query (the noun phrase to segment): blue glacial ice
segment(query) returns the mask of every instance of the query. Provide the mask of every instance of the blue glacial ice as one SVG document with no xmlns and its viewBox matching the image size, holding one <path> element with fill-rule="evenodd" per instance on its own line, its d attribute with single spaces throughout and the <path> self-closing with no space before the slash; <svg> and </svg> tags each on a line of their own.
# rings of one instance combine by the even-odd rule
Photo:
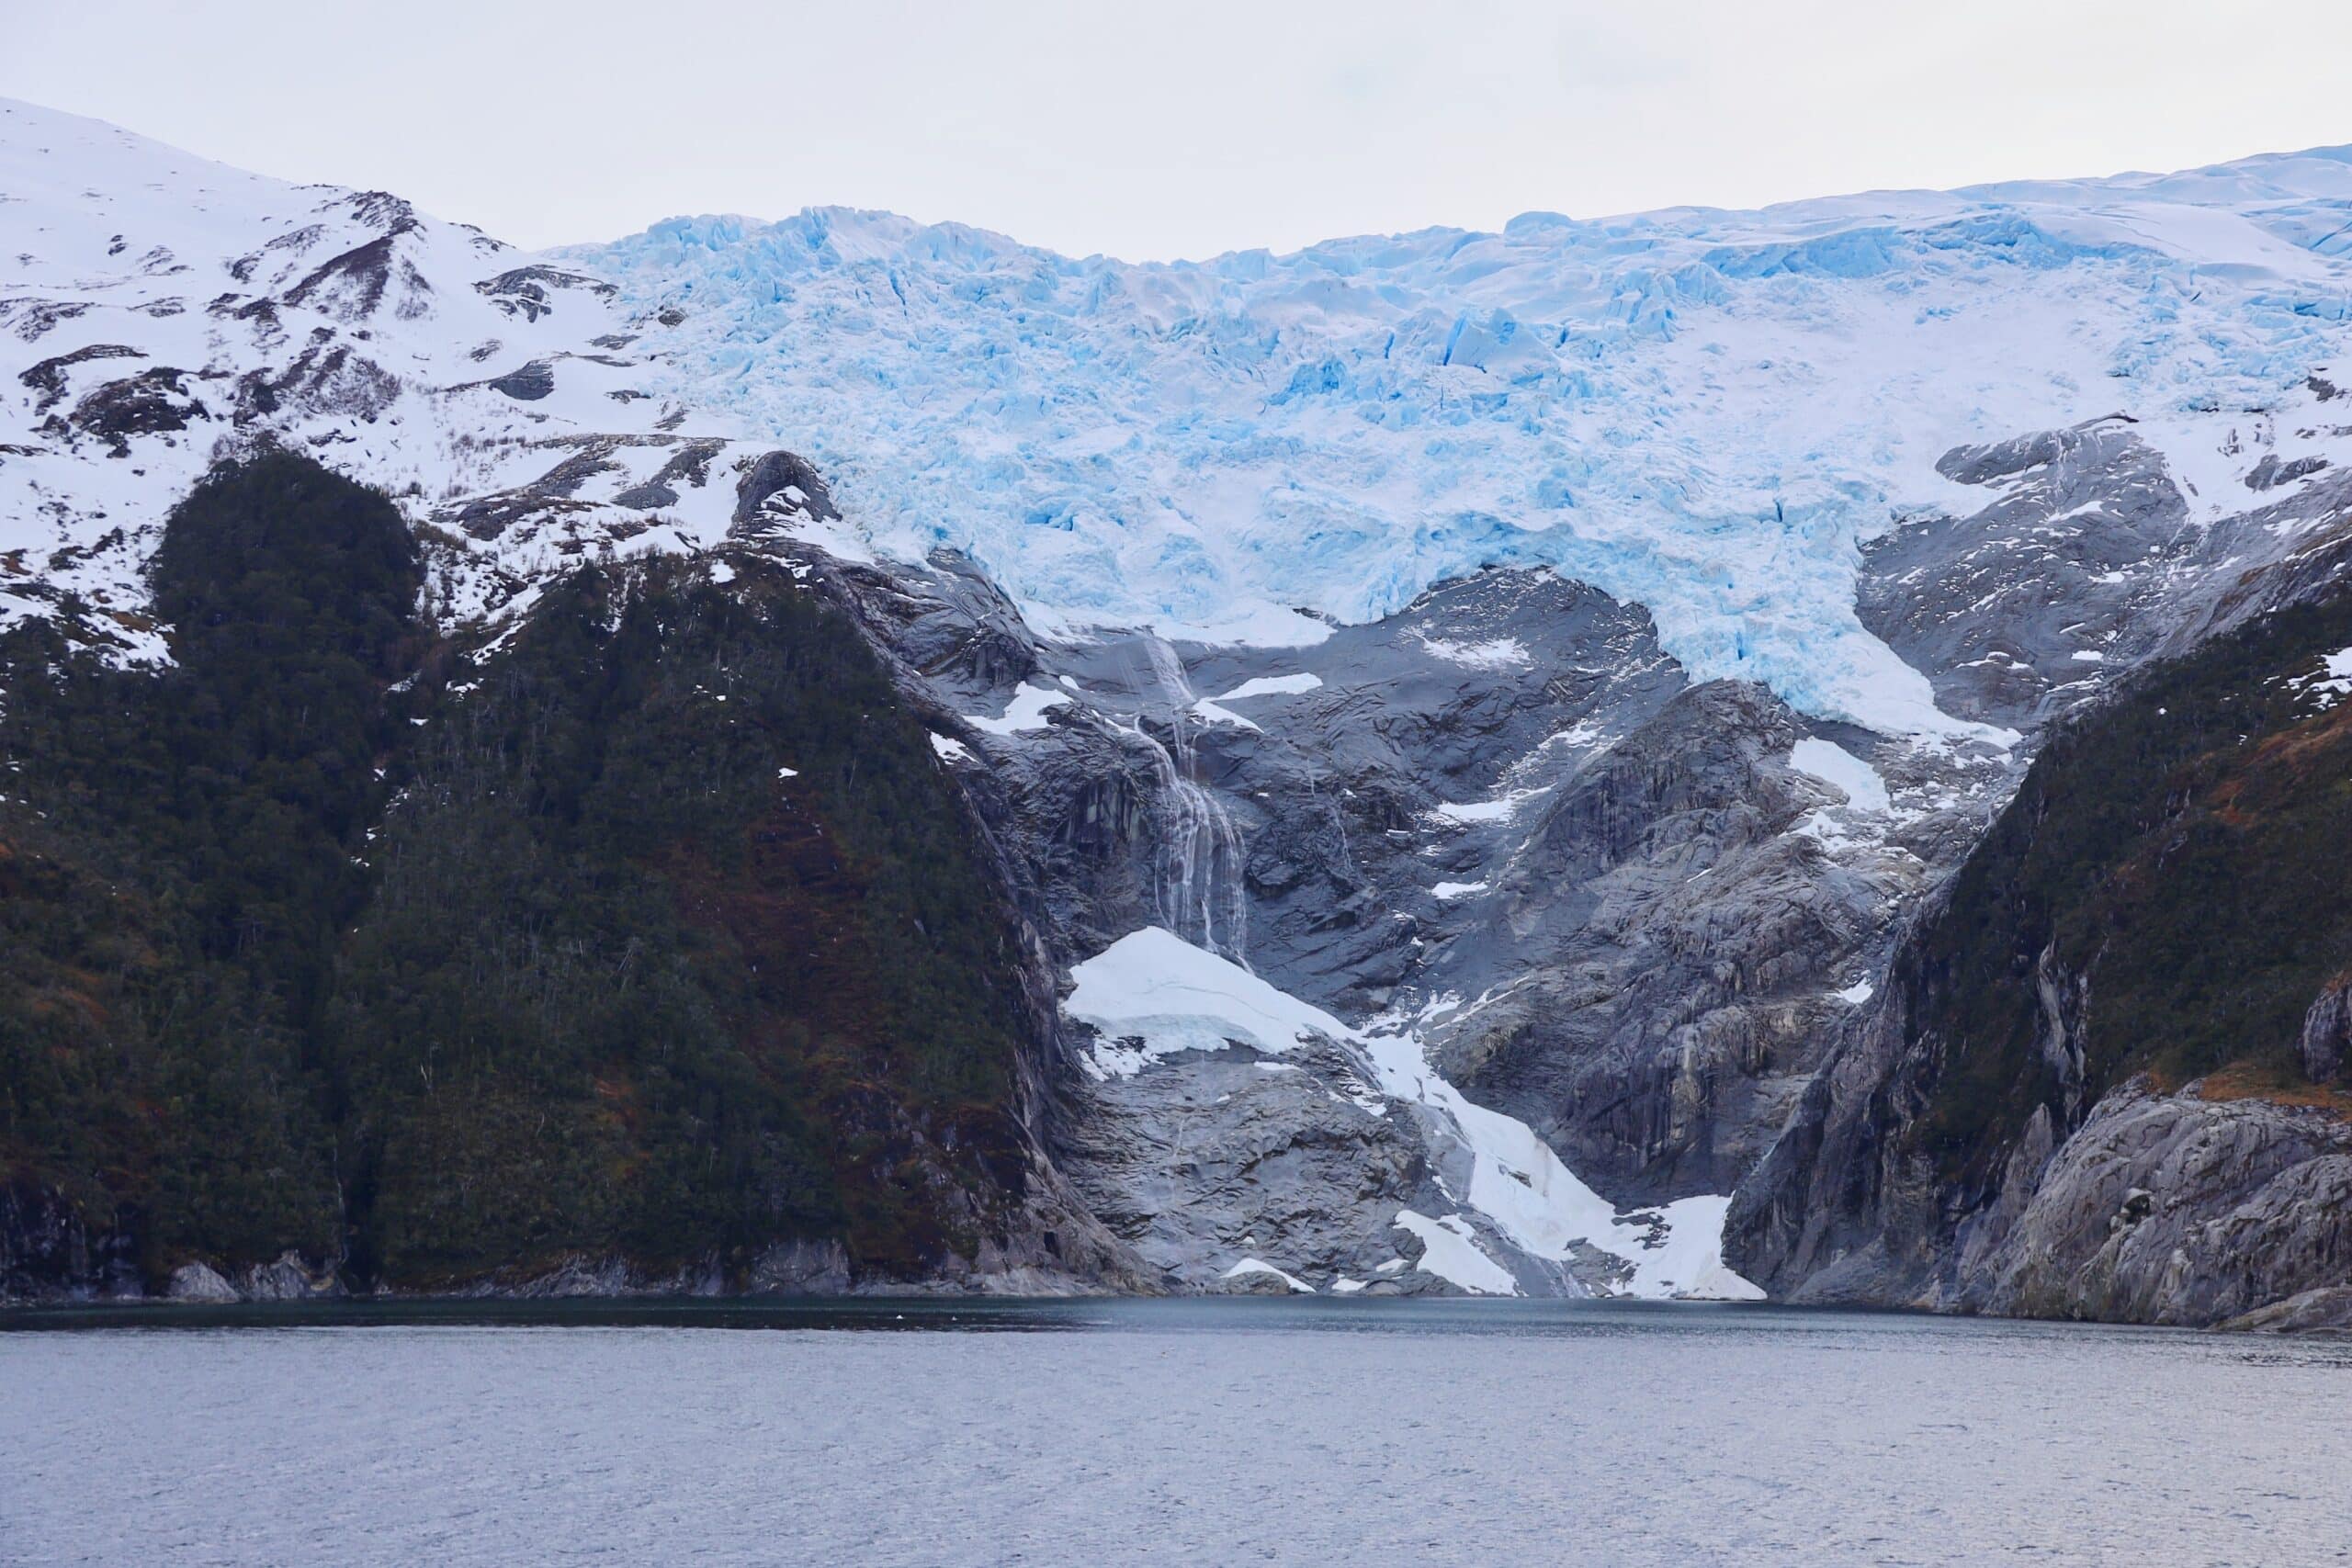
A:
<svg viewBox="0 0 2352 1568">
<path fill-rule="evenodd" d="M 638 310 L 679 306 L 665 388 L 812 457 L 876 549 L 915 558 L 940 543 L 969 549 L 1047 630 L 1139 625 L 1210 640 L 1306 640 L 1327 617 L 1356 622 L 1395 611 L 1433 582 L 1491 564 L 1550 566 L 1651 610 L 1666 646 L 1698 676 L 1763 680 L 1799 708 L 1900 734 L 1953 729 L 1920 677 L 1858 624 L 1852 603 L 1859 543 L 1909 512 L 1983 505 L 1933 471 L 1952 446 L 2128 412 L 2209 512 L 2235 486 L 2233 424 L 2294 400 L 2317 367 L 2352 367 L 2352 148 L 2164 175 L 1849 197 L 1741 213 L 1685 209 L 1591 221 L 1530 213 L 1494 234 L 1438 230 L 1166 265 L 1064 257 L 967 226 L 820 208 L 771 224 L 736 217 L 678 218 L 616 243 L 567 253 L 613 277 Z"/>
</svg>

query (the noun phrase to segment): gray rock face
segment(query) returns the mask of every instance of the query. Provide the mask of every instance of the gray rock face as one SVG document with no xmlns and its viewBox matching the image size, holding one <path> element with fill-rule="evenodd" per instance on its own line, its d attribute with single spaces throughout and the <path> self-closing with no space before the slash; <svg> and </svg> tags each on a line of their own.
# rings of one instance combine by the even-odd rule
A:
<svg viewBox="0 0 2352 1568">
<path fill-rule="evenodd" d="M 2011 1314 L 2208 1325 L 2308 1288 L 2352 1280 L 2352 1126 L 2332 1112 L 2254 1100 L 2207 1100 L 2197 1085 L 2159 1096 L 2139 1080 L 2106 1097 L 2064 1137 L 2046 1107 L 2036 1111 L 1985 1192 L 1954 1188 L 1903 1149 L 1909 1126 L 1930 1105 L 1936 1049 L 1905 1039 L 1905 992 L 1899 989 L 1868 1017 L 1816 1078 L 1783 1136 L 1734 1202 L 1726 1247 L 1735 1267 L 1797 1303 L 1860 1303 Z"/>
<path fill-rule="evenodd" d="M 2352 1278 L 2341 1232 L 2343 1122 L 2322 1110 L 2120 1090 L 2086 1104 L 2080 1046 L 2085 986 L 2050 960 L 2020 977 L 2043 1018 L 2042 1055 L 2062 1089 L 2009 1147 L 1983 1151 L 1987 1177 L 1959 1182 L 1907 1150 L 1938 1096 L 1946 1043 L 1908 1026 L 1926 976 L 1907 934 L 1898 934 L 1877 996 L 1837 1031 L 1777 1140 L 1740 1188 L 1726 1226 L 1732 1264 L 1787 1299 L 2203 1324 Z M 2049 725 L 2091 702 L 2138 661 L 2176 655 L 2262 614 L 2336 590 L 2352 560 L 2352 489 L 2332 473 L 2280 477 L 2254 511 L 2190 523 L 2175 483 L 2120 423 L 1951 454 L 1947 477 L 1997 486 L 2002 497 L 1974 517 L 1929 519 L 1899 529 L 1868 548 L 1860 602 L 1864 620 L 1931 677 L 1947 709 L 2023 728 L 2030 745 Z M 2335 987 L 2313 1001 L 2296 1046 L 2309 1077 L 2323 1083 L 2343 1071 L 2346 1003 Z M 1939 883 L 1930 878 L 1924 897 L 1893 910 L 1905 933 L 1935 916 Z M 2071 682 L 2051 678 L 2060 658 L 2088 671 Z"/>
<path fill-rule="evenodd" d="M 1918 1153 L 1914 1129 L 1935 1105 L 1945 1043 L 1907 1031 L 1919 975 L 1906 956 L 1894 966 L 1887 992 L 1842 1036 L 1772 1148 L 1737 1193 L 1725 1228 L 1728 1260 L 1777 1295 L 1800 1303 L 1857 1303 L 2010 1314 L 2208 1325 L 2301 1291 L 2352 1280 L 2352 1126 L 2338 1112 L 2256 1100 L 2207 1100 L 2197 1085 L 2160 1096 L 2138 1079 L 2086 1108 L 2075 1089 L 2080 1075 L 2059 1080 L 2079 1124 L 2070 1131 L 2042 1105 L 1981 1186 L 1956 1181 Z M 2040 983 L 2056 1050 L 2064 1053 L 2075 979 L 2045 967 Z"/>
<path fill-rule="evenodd" d="M 580 290 L 602 299 L 611 299 L 616 291 L 612 284 L 565 269 L 543 265 L 527 265 L 474 283 L 475 290 L 493 302 L 507 314 L 533 321 L 555 310 L 555 300 L 566 291 Z"/>
<path fill-rule="evenodd" d="M 2352 976 L 2334 983 L 2315 1000 L 2306 1015 L 2298 1042 L 2298 1055 L 2305 1074 L 2313 1083 L 2334 1083 L 2344 1074 L 2348 1055 L 2352 1055 Z"/>
<path fill-rule="evenodd" d="M 143 1292 L 133 1237 L 120 1231 L 94 1233 L 64 1194 L 40 1183 L 0 1183 L 0 1302 L 78 1296 L 136 1297 Z"/>
<path fill-rule="evenodd" d="M 2225 1331 L 2249 1333 L 2306 1333 L 2326 1335 L 2352 1335 L 2352 1286 L 2313 1288 L 2216 1325 Z"/>
<path fill-rule="evenodd" d="M 2275 466 L 2251 496 L 2252 508 L 2201 521 L 2191 513 L 2194 496 L 2120 415 L 1948 454 L 1938 468 L 1956 483 L 1984 488 L 1989 502 L 1973 514 L 1914 517 L 1864 545 L 1856 608 L 1864 625 L 1928 678 L 1945 712 L 2033 733 L 2101 693 L 2132 667 L 2152 658 L 2173 656 L 2256 615 L 2328 591 L 2352 559 L 2352 476 L 2290 463 Z M 2268 416 L 2250 415 L 2245 440 L 2258 446 L 2276 438 Z"/>
<path fill-rule="evenodd" d="M 0 1188 L 0 1301 L 137 1300 L 146 1293 L 131 1235 L 121 1232 L 90 1234 L 60 1196 L 36 1187 Z M 166 1299 L 202 1303 L 303 1300 L 345 1294 L 334 1263 L 315 1261 L 289 1249 L 274 1261 L 223 1272 L 203 1260 L 193 1260 L 172 1272 L 163 1288 Z"/>
<path fill-rule="evenodd" d="M 170 1277 L 165 1294 L 170 1301 L 198 1304 L 235 1303 L 242 1299 L 234 1287 L 216 1270 L 203 1262 L 190 1262 L 176 1269 Z"/>
<path fill-rule="evenodd" d="M 500 1278 L 476 1282 L 457 1292 L 468 1296 L 526 1299 L 605 1298 L 708 1295 L 718 1293 L 722 1278 L 714 1259 L 706 1259 L 673 1269 L 647 1269 L 625 1258 L 573 1255 L 528 1273 L 518 1270 Z"/>
<path fill-rule="evenodd" d="M 1146 923 L 1168 924 L 1345 1020 L 1411 1024 L 1472 1098 L 1526 1122 L 1583 1178 L 1618 1203 L 1658 1203 L 1748 1182 L 1734 1221 L 1755 1228 L 1741 1255 L 1781 1290 L 1826 1298 L 1959 1303 L 1942 1194 L 1884 1150 L 1933 1082 L 1934 1057 L 1900 1035 L 1905 981 L 1888 967 L 1907 927 L 2014 789 L 2040 733 L 2141 660 L 2168 651 L 2184 622 L 2220 626 L 2325 585 L 2312 557 L 2339 549 L 2342 500 L 2325 474 L 2279 485 L 2255 512 L 2199 526 L 2177 481 L 2121 419 L 1951 454 L 1946 476 L 1985 490 L 1989 504 L 1967 518 L 1915 518 L 1868 547 L 1860 594 L 1862 618 L 1931 678 L 1948 712 L 2020 731 L 2018 746 L 1923 746 L 1801 718 L 1759 687 L 1694 686 L 1659 647 L 1645 613 L 1544 573 L 1494 571 L 1437 588 L 1395 616 L 1295 650 L 1164 646 L 1145 636 L 1059 646 L 1036 637 L 970 563 L 942 557 L 925 572 L 834 566 L 961 752 L 949 761 L 994 837 L 1051 968 L 1065 969 Z M 1068 1048 L 1048 1089 L 1047 1136 L 1080 1195 L 1161 1277 L 1199 1289 L 1250 1235 L 1290 1272 L 1350 1278 L 1381 1245 L 1380 1212 L 1428 1201 L 1383 1135 L 1342 1137 L 1311 1094 L 1231 1093 L 1236 1063 L 1169 1063 L 1108 1087 L 1086 1083 Z M 1892 795 L 1875 807 L 1792 764 L 1794 746 L 1830 740 L 1875 771 Z M 2053 1053 L 2068 1056 L 2080 1000 L 2062 975 L 2039 976 Z M 1218 812 L 1208 851 L 1169 860 L 1198 796 Z M 983 726 L 1024 690 L 1045 699 L 1035 723 L 1005 734 Z M 2042 1128 L 2048 1145 L 2007 1152 L 2023 1175 L 2065 1143 L 2064 1128 Z M 2019 1224 L 2030 1186 L 1982 1198 Z M 1196 1215 L 1180 1199 L 1193 1179 L 1223 1194 Z M 1182 875 L 1194 905 L 1171 914 L 1170 886 Z"/>
<path fill-rule="evenodd" d="M 486 385 L 517 401 L 533 401 L 545 399 L 555 390 L 555 378 L 552 366 L 544 360 L 534 360 L 511 372 L 489 380 Z"/>
<path fill-rule="evenodd" d="M 755 521 L 771 501 L 778 502 L 786 512 L 800 512 L 822 521 L 840 518 L 828 487 L 812 466 L 793 453 L 779 450 L 766 453 L 749 463 L 739 479 L 733 520 L 739 528 Z"/>
<path fill-rule="evenodd" d="M 2028 730 L 2095 691 L 2109 674 L 2150 652 L 2162 628 L 2136 610 L 2159 592 L 2158 574 L 2187 558 L 2199 536 L 2187 526 L 2189 508 L 2158 455 L 2133 434 L 2129 421 L 2116 418 L 1950 453 L 1938 470 L 1959 484 L 1985 488 L 1992 502 L 1973 515 L 1917 518 L 1866 544 L 1856 606 L 1862 624 L 1931 680 L 1940 707 L 1959 717 Z"/>
<path fill-rule="evenodd" d="M 2182 655 L 2208 638 L 2278 608 L 2308 602 L 2335 591 L 2352 567 L 2352 472 L 2327 471 L 2289 490 L 2273 491 L 2258 507 L 2207 525 L 2193 550 L 2165 577 L 2147 611 L 2161 634 L 2151 653 L 2156 658 Z"/>
<path fill-rule="evenodd" d="M 1936 1304 L 2014 1315 L 2078 1317 L 2198 1325 L 2219 1323 L 2319 1285 L 2352 1280 L 2352 1128 L 2330 1113 L 2256 1100 L 2207 1101 L 2191 1089 L 2163 1097 L 2136 1085 L 2107 1097 L 2040 1171 L 2023 1172 L 2025 1190 L 1962 1229 L 1949 1298 Z"/>
<path fill-rule="evenodd" d="M 1401 1207 L 1446 1205 L 1433 1196 L 1422 1135 L 1406 1116 L 1333 1087 L 1349 1070 L 1332 1053 L 1295 1053 L 1279 1062 L 1237 1051 L 1166 1059 L 1136 1077 L 1114 1077 L 1093 1087 L 1064 1153 L 1099 1217 L 1180 1289 L 1231 1289 L 1227 1270 L 1250 1257 L 1327 1284 L 1336 1276 L 1371 1282 L 1406 1243 L 1393 1224 Z"/>
<path fill-rule="evenodd" d="M 829 1296 L 845 1293 L 851 1285 L 847 1254 L 840 1243 L 799 1241 L 769 1249 L 756 1259 L 747 1273 L 746 1292 L 754 1294 Z"/>
<path fill-rule="evenodd" d="M 238 1297 L 250 1301 L 293 1301 L 341 1296 L 345 1293 L 334 1268 L 315 1268 L 297 1252 L 289 1249 L 271 1263 L 251 1266 L 241 1274 L 236 1286 Z"/>
<path fill-rule="evenodd" d="M 1729 1190 L 1767 1144 L 1885 939 L 1886 912 L 1953 853 L 2007 763 L 1995 757 L 1921 754 L 1849 728 L 1811 725 L 1752 684 L 1690 685 L 1642 613 L 1545 572 L 1491 571 L 1433 590 L 1396 616 L 1296 650 L 1172 647 L 1141 635 L 1067 645 L 1039 639 L 970 562 L 940 555 L 922 571 L 847 565 L 765 535 L 850 604 L 936 729 L 1051 966 L 1065 970 L 1146 925 L 1163 925 L 1342 1019 L 1416 1028 L 1473 1099 L 1531 1123 L 1602 1195 L 1630 1206 Z M 1038 1094 L 1053 1165 L 1150 1274 L 1179 1289 L 1223 1289 L 1236 1262 L 1255 1257 L 1320 1287 L 1343 1279 L 1378 1289 L 1429 1288 L 1398 1213 L 1453 1213 L 1468 1179 L 1411 1105 L 1365 1111 L 1345 1062 L 1255 1063 L 1246 1053 L 1160 1059 L 1134 1077 L 1090 1078 L 1071 1035 Z M 1818 731 L 1872 759 L 1913 807 L 1870 812 L 1790 761 L 1791 748 Z M 1576 1292 L 1619 1276 L 1623 1266 L 1600 1254 L 1567 1266 L 1517 1256 L 1480 1231 L 1528 1289 Z M 1018 700 L 1034 721 L 999 728 Z"/>
<path fill-rule="evenodd" d="M 1286 990 L 1358 1016 L 1475 982 L 1484 990 L 1476 942 L 1453 940 L 1486 923 L 1498 874 L 1547 799 L 1587 762 L 1687 686 L 1687 677 L 1659 649 L 1647 615 L 1548 573 L 1492 571 L 1432 590 L 1388 621 L 1336 630 L 1328 642 L 1279 660 L 1204 650 L 1191 680 L 1204 694 L 1242 689 L 1250 679 L 1309 674 L 1322 684 L 1299 695 L 1237 699 L 1229 709 L 1261 728 L 1247 731 L 1219 723 L 1200 740 L 1215 781 L 1245 809 L 1251 963 Z"/>
<path fill-rule="evenodd" d="M 1784 1299 L 1916 1306 L 1935 1304 L 1933 1280 L 1950 1236 L 1932 1174 L 1904 1156 L 1897 1145 L 1927 1104 L 1942 1057 L 1930 1040 L 1913 1050 L 1904 1030 L 1915 981 L 1899 962 L 1872 1002 L 1838 1032 L 1821 1067 L 1806 1084 L 1787 1123 L 1736 1194 L 1725 1228 L 1726 1258 L 1745 1275 Z M 2040 1118 L 2027 1134 L 2041 1145 L 2029 1165 L 2047 1157 L 2052 1141 L 2047 1118 Z"/>
<path fill-rule="evenodd" d="M 1860 973 L 1883 906 L 1917 880 L 1917 860 L 1880 847 L 1842 859 L 1795 826 L 1834 796 L 1785 761 L 1806 729 L 1762 688 L 1717 683 L 1682 692 L 1565 785 L 1501 874 L 1487 924 L 1459 938 L 1487 1004 L 1439 1032 L 1444 1059 L 1475 1095 L 1531 1122 L 1580 1174 L 1623 1199 L 1653 1202 L 1736 1186 L 1786 1114 L 1789 1099 L 1813 1065 L 1822 1023 L 1846 1005 L 1826 996 Z"/>
</svg>

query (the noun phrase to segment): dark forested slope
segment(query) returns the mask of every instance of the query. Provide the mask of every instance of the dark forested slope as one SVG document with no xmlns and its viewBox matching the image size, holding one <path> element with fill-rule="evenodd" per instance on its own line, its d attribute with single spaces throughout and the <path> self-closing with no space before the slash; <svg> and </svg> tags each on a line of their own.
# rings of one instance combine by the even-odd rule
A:
<svg viewBox="0 0 2352 1568">
<path fill-rule="evenodd" d="M 173 514 L 153 576 L 175 660 L 164 670 L 112 670 L 43 621 L 0 640 L 6 802 L 0 802 L 0 1288 L 153 1290 L 192 1260 L 239 1279 L 282 1258 L 307 1279 L 417 1289 L 519 1280 L 564 1266 L 714 1287 L 923 1277 L 1018 1253 L 1033 1154 L 1015 1091 L 1037 1025 L 1023 1000 L 1016 929 L 952 784 L 854 625 L 770 561 L 591 563 L 559 580 L 498 649 L 470 660 L 414 618 L 421 569 L 408 529 L 388 502 L 298 457 L 276 453 L 214 472 Z"/>
</svg>

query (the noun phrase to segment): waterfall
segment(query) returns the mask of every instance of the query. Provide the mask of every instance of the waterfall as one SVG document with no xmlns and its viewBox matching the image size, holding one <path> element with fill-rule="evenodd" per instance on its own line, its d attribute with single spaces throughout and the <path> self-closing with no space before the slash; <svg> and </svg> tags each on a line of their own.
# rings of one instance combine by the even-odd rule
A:
<svg viewBox="0 0 2352 1568">
<path fill-rule="evenodd" d="M 1155 872 L 1156 899 L 1161 922 L 1177 935 L 1247 968 L 1247 906 L 1240 836 L 1225 805 L 1198 778 L 1192 733 L 1187 728 L 1195 697 L 1174 650 L 1155 636 L 1143 639 L 1155 680 L 1170 705 L 1171 749 L 1147 731 L 1139 715 L 1134 730 L 1153 756 L 1163 822 Z"/>
</svg>

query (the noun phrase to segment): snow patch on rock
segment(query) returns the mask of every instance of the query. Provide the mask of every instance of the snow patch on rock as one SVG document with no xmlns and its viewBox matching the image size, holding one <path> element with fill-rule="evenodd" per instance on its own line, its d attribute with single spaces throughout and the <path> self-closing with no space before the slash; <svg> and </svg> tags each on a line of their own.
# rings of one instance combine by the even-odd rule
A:
<svg viewBox="0 0 2352 1568">
<path fill-rule="evenodd" d="M 1254 1258 L 1245 1258 L 1226 1270 L 1221 1278 L 1228 1280 L 1256 1275 L 1267 1275 L 1278 1279 L 1295 1293 L 1317 1294 L 1316 1288 L 1303 1280 L 1266 1261 Z"/>
<path fill-rule="evenodd" d="M 1882 775 L 1868 762 L 1833 742 L 1817 738 L 1808 738 L 1794 744 L 1789 759 L 1790 766 L 1826 784 L 1843 795 L 1851 809 L 1883 816 L 1894 808 L 1891 795 Z"/>
<path fill-rule="evenodd" d="M 1296 999 L 1227 960 L 1210 953 L 1159 927 L 1146 927 L 1071 968 L 1074 988 L 1063 1003 L 1064 1013 L 1096 1029 L 1102 1038 L 1084 1061 L 1095 1077 L 1131 1076 L 1155 1059 L 1186 1050 L 1220 1051 L 1237 1043 L 1278 1056 L 1314 1036 L 1346 1041 L 1351 1032 L 1334 1017 Z"/>
<path fill-rule="evenodd" d="M 1433 1218 L 1409 1209 L 1400 1210 L 1393 1224 L 1422 1240 L 1424 1250 L 1417 1268 L 1476 1294 L 1512 1295 L 1521 1294 L 1515 1277 L 1479 1247 L 1471 1226 L 1455 1214 Z"/>
<path fill-rule="evenodd" d="M 1227 692 L 1219 694 L 1215 700 L 1221 702 L 1231 702 L 1263 696 L 1301 694 L 1319 689 L 1324 683 L 1320 677 L 1313 673 L 1302 672 L 1278 676 L 1251 678 Z"/>
<path fill-rule="evenodd" d="M 2290 680 L 2290 688 L 2307 697 L 2315 699 L 2319 709 L 2324 712 L 2352 694 L 2352 647 L 2321 657 L 2318 671 Z"/>
<path fill-rule="evenodd" d="M 1612 1287 L 1634 1295 L 1752 1298 L 1760 1292 L 1721 1264 L 1722 1197 L 1688 1199 L 1662 1209 L 1621 1211 L 1580 1181 L 1526 1123 L 1473 1102 L 1431 1066 L 1421 1036 L 1405 1028 L 1361 1031 L 1156 926 L 1131 934 L 1071 970 L 1075 986 L 1062 1010 L 1099 1033 L 1080 1065 L 1096 1080 L 1141 1073 L 1156 1060 L 1185 1051 L 1221 1051 L 1237 1045 L 1280 1056 L 1318 1038 L 1342 1049 L 1359 1065 L 1364 1080 L 1388 1100 L 1431 1111 L 1431 1139 L 1468 1155 L 1471 1175 L 1460 1201 L 1501 1239 L 1533 1259 L 1566 1264 L 1586 1248 L 1614 1259 L 1621 1280 Z M 1466 1289 L 1497 1289 L 1459 1244 L 1479 1258 L 1467 1218 L 1449 1215 L 1426 1221 L 1455 1240 L 1424 1243 L 1444 1249 L 1442 1265 L 1428 1265 Z M 1508 1290 L 1516 1290 L 1511 1275 L 1487 1258 Z"/>
<path fill-rule="evenodd" d="M 1046 716 L 1052 709 L 1070 705 L 1072 699 L 1064 693 L 1025 682 L 1016 691 L 1002 716 L 963 716 L 965 722 L 984 732 L 1006 738 L 1045 728 L 1047 722 Z"/>
<path fill-rule="evenodd" d="M 1468 668 L 1486 670 L 1497 670 L 1525 666 L 1532 660 L 1524 646 L 1516 638 L 1503 637 L 1474 642 L 1450 640 L 1424 636 L 1419 640 L 1429 652 L 1439 659 Z"/>
</svg>

